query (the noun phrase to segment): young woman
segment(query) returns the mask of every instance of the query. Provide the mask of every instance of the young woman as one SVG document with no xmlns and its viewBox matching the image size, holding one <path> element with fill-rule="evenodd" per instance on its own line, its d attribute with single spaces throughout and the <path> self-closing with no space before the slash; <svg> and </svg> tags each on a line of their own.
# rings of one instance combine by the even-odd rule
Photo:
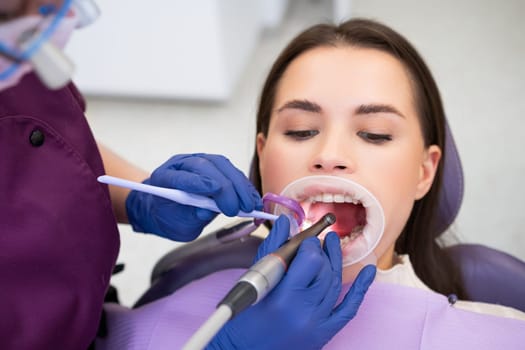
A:
<svg viewBox="0 0 525 350">
<path fill-rule="evenodd" d="M 377 199 L 384 211 L 384 234 L 374 251 L 377 260 L 378 274 L 376 280 L 433 290 L 446 295 L 455 294 L 460 298 L 467 299 L 458 269 L 435 240 L 445 228 L 440 223 L 440 197 L 446 128 L 444 112 L 438 89 L 430 72 L 423 60 L 408 41 L 390 28 L 370 20 L 354 19 L 337 26 L 317 25 L 301 33 L 285 48 L 272 67 L 263 88 L 257 116 L 256 147 L 251 178 L 261 193 L 280 193 L 289 183 L 307 176 L 320 175 L 347 179 L 362 185 Z M 344 189 L 326 190 L 321 180 L 317 189 L 309 189 L 310 193 L 299 197 L 307 214 L 315 218 L 327 211 L 335 211 L 338 219 L 347 217 L 342 225 L 334 227 L 342 239 L 343 256 L 358 235 L 353 225 L 367 225 L 358 222 L 365 209 L 360 203 L 334 203 L 333 196 L 345 195 Z M 477 311 L 524 318 L 523 313 L 507 308 L 478 303 L 459 302 L 458 306 Z M 343 282 L 350 280 L 356 266 L 347 266 L 343 273 Z M 315 196 L 322 198 L 328 191 L 329 199 L 315 203 Z"/>
</svg>

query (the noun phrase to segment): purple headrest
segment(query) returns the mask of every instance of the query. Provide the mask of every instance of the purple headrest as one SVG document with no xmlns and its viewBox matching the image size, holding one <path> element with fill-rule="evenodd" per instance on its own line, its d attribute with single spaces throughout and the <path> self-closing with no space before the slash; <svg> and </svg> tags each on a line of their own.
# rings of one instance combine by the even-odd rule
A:
<svg viewBox="0 0 525 350">
<path fill-rule="evenodd" d="M 443 233 L 452 223 L 455 219 L 459 211 L 463 197 L 464 189 L 463 172 L 458 152 L 451 132 L 447 121 L 445 121 L 445 147 L 443 163 L 443 170 L 442 187 L 439 196 L 437 220 L 436 221 L 436 231 L 437 235 Z M 250 170 L 250 178 L 253 182 L 255 176 L 254 165 L 254 159 L 252 159 Z"/>
<path fill-rule="evenodd" d="M 445 156 L 443 162 L 443 170 L 442 187 L 439 195 L 437 225 L 437 233 L 440 234 L 446 230 L 452 223 L 455 219 L 459 211 L 463 197 L 464 187 L 463 172 L 459 156 L 448 122 L 445 122 Z"/>
</svg>

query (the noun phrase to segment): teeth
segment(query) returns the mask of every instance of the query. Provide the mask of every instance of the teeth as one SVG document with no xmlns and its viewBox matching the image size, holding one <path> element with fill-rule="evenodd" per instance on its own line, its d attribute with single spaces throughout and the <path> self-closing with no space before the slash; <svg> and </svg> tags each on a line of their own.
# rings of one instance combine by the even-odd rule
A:
<svg viewBox="0 0 525 350">
<path fill-rule="evenodd" d="M 328 203 L 332 203 L 334 200 L 333 194 L 325 193 L 322 196 L 323 202 Z"/>
<path fill-rule="evenodd" d="M 352 232 L 349 237 L 350 240 L 354 240 L 363 232 L 361 231 L 359 232 Z"/>
<path fill-rule="evenodd" d="M 345 201 L 345 196 L 341 194 L 334 194 L 333 198 L 334 202 L 339 203 L 344 203 Z"/>
<path fill-rule="evenodd" d="M 355 234 L 359 234 L 363 232 L 365 226 L 363 225 L 359 225 L 357 226 L 356 226 L 352 229 L 351 236 Z"/>
<path fill-rule="evenodd" d="M 363 233 L 364 226 L 360 225 L 355 227 L 354 228 L 350 234 L 345 236 L 341 238 L 341 245 L 343 246 L 354 240 L 358 237 Z"/>
<path fill-rule="evenodd" d="M 321 193 L 323 194 L 318 194 L 309 198 L 309 201 L 314 203 L 318 202 L 329 203 L 346 203 L 361 204 L 360 200 L 356 198 L 352 197 L 352 195 L 346 194 L 339 194 L 325 193 Z"/>
</svg>

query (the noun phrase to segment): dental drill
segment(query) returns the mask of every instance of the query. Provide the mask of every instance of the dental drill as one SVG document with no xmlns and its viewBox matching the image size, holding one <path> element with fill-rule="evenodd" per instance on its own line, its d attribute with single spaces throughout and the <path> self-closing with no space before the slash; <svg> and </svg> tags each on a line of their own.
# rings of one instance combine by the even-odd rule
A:
<svg viewBox="0 0 525 350">
<path fill-rule="evenodd" d="M 316 236 L 329 226 L 335 223 L 336 219 L 332 213 L 329 213 L 324 216 L 312 226 L 289 239 L 286 243 L 273 253 L 266 256 L 260 260 L 245 273 L 240 278 L 236 284 L 218 305 L 216 310 L 188 341 L 183 348 L 183 350 L 192 350 L 203 349 L 228 320 L 229 320 L 245 309 L 263 299 L 278 283 L 282 278 L 292 260 L 293 260 L 302 241 L 310 237 Z"/>
</svg>

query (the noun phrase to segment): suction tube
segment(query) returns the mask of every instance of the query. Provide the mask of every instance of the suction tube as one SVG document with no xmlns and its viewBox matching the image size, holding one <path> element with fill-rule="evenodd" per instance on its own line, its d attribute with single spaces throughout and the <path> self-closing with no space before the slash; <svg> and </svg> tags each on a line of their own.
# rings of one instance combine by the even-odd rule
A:
<svg viewBox="0 0 525 350">
<path fill-rule="evenodd" d="M 205 347 L 213 337 L 227 321 L 248 307 L 258 302 L 266 296 L 278 283 L 282 278 L 292 260 L 293 260 L 302 241 L 310 237 L 316 236 L 329 226 L 335 223 L 336 219 L 332 213 L 328 213 L 313 225 L 307 229 L 294 236 L 276 251 L 266 256 L 260 260 L 245 273 L 241 277 L 236 284 L 218 305 L 217 309 L 208 320 L 192 337 L 186 344 L 183 349 L 188 350 L 201 349 Z"/>
</svg>

